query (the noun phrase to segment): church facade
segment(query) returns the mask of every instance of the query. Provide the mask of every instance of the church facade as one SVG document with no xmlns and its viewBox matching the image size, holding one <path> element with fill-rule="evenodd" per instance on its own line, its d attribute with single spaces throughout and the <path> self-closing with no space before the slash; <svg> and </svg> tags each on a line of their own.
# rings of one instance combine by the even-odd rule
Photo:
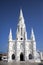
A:
<svg viewBox="0 0 43 65">
<path fill-rule="evenodd" d="M 20 13 L 19 20 L 17 27 L 16 38 L 16 40 L 13 40 L 12 37 L 12 32 L 10 28 L 10 30 L 8 44 L 9 44 L 8 47 L 8 62 L 17 61 L 27 61 L 34 60 L 36 63 L 36 61 L 39 62 L 40 62 L 40 55 L 41 54 L 37 53 L 36 46 L 36 42 L 34 32 L 32 27 L 31 32 L 31 38 L 29 39 L 27 39 L 27 34 L 25 22 L 23 15 L 22 9 L 20 9 Z M 39 61 L 37 61 L 37 60 L 38 60 Z"/>
</svg>

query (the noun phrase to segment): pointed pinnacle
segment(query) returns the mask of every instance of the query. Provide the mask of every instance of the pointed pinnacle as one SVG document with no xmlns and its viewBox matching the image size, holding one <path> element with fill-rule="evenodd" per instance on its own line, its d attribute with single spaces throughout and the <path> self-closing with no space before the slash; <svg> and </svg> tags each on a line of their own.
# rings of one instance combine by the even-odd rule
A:
<svg viewBox="0 0 43 65">
<path fill-rule="evenodd" d="M 35 40 L 35 36 L 33 31 L 33 27 L 31 31 L 31 39 Z"/>
<path fill-rule="evenodd" d="M 10 40 L 12 40 L 12 32 L 10 27 L 9 39 Z"/>
<path fill-rule="evenodd" d="M 23 13 L 21 8 L 20 11 L 20 18 L 23 18 Z"/>
<path fill-rule="evenodd" d="M 34 34 L 33 29 L 32 27 L 32 36 Z"/>
<path fill-rule="evenodd" d="M 10 27 L 10 31 L 9 35 L 12 35 L 12 31 Z"/>
</svg>

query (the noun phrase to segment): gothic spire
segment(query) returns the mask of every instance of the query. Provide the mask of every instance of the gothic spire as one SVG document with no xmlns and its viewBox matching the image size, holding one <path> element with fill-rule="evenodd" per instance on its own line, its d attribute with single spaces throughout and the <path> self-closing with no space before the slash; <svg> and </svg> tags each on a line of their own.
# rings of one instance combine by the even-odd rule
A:
<svg viewBox="0 0 43 65">
<path fill-rule="evenodd" d="M 24 19 L 22 9 L 20 9 L 20 13 L 19 20 L 20 25 L 21 23 L 24 24 Z"/>
<path fill-rule="evenodd" d="M 9 39 L 11 42 L 12 38 L 12 31 L 10 27 Z"/>
<path fill-rule="evenodd" d="M 20 18 L 23 18 L 23 13 L 21 8 L 20 11 Z"/>
<path fill-rule="evenodd" d="M 34 32 L 32 27 L 31 34 L 31 40 L 34 40 L 35 42 L 35 37 Z"/>
</svg>

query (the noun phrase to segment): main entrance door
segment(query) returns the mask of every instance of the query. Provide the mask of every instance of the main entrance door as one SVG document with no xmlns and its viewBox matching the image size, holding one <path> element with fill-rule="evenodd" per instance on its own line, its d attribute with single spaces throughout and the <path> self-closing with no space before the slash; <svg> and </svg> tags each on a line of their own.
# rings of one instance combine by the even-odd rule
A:
<svg viewBox="0 0 43 65">
<path fill-rule="evenodd" d="M 20 55 L 20 61 L 24 61 L 24 56 L 22 52 Z"/>
<path fill-rule="evenodd" d="M 15 56 L 16 55 L 12 54 L 12 60 L 15 60 Z"/>
<path fill-rule="evenodd" d="M 33 58 L 31 53 L 30 55 L 29 53 L 29 59 L 32 59 Z"/>
</svg>

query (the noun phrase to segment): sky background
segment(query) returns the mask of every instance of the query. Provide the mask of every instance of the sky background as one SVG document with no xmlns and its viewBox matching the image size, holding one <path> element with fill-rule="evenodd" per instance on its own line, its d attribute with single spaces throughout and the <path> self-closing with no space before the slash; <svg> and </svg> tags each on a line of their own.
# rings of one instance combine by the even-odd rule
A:
<svg viewBox="0 0 43 65">
<path fill-rule="evenodd" d="M 43 51 L 43 0 L 0 0 L 0 52 L 7 52 L 8 48 L 8 40 L 10 28 L 12 29 L 13 40 L 14 39 L 16 39 L 16 33 L 17 25 L 19 21 L 20 9 L 22 9 L 24 18 L 25 20 L 26 27 L 28 36 L 28 39 L 30 39 L 31 33 L 31 28 L 33 27 L 34 32 L 36 40 L 37 48 L 37 50 Z"/>
</svg>

